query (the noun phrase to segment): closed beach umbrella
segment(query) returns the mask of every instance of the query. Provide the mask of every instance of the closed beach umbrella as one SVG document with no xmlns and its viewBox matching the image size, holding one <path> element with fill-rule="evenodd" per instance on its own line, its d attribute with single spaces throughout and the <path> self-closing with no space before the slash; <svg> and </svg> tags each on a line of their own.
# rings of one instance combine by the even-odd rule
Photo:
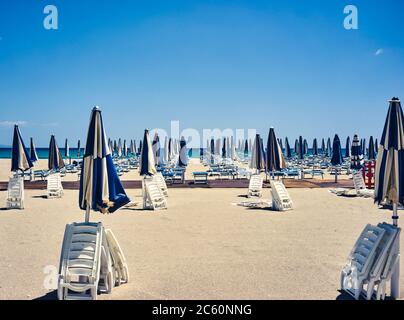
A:
<svg viewBox="0 0 404 320">
<path fill-rule="evenodd" d="M 57 171 L 65 167 L 62 156 L 57 145 L 56 140 L 54 135 L 51 136 L 51 137 L 49 149 L 48 166 L 49 171 L 50 170 Z"/>
<path fill-rule="evenodd" d="M 21 171 L 25 172 L 33 167 L 33 164 L 23 141 L 18 125 L 15 125 L 14 128 L 13 140 L 12 151 L 12 159 L 11 172 L 16 172 Z"/>
<path fill-rule="evenodd" d="M 282 151 L 275 134 L 274 128 L 270 128 L 267 144 L 266 159 L 265 164 L 266 162 L 266 169 L 268 173 L 279 171 L 285 168 L 286 164 Z"/>
<path fill-rule="evenodd" d="M 155 165 L 160 165 L 160 139 L 157 133 L 156 133 L 154 138 L 152 146 L 153 152 L 154 157 Z"/>
<path fill-rule="evenodd" d="M 125 139 L 123 145 L 123 151 L 122 153 L 124 157 L 127 157 L 128 153 L 127 143 Z"/>
<path fill-rule="evenodd" d="M 164 163 L 168 163 L 169 161 L 169 151 L 168 142 L 168 138 L 166 135 L 164 143 L 164 148 L 163 161 Z"/>
<path fill-rule="evenodd" d="M 142 143 L 143 145 L 142 139 L 141 141 L 140 139 L 139 144 L 138 154 L 141 154 L 143 146 Z"/>
<path fill-rule="evenodd" d="M 307 155 L 308 153 L 308 144 L 306 139 L 304 139 L 304 145 L 303 143 L 304 147 L 304 154 Z"/>
<path fill-rule="evenodd" d="M 156 174 L 157 172 L 154 161 L 152 146 L 150 139 L 149 132 L 148 130 L 145 130 L 142 146 L 142 149 L 140 163 L 140 175 L 143 176 L 152 176 Z"/>
<path fill-rule="evenodd" d="M 375 142 L 375 153 L 377 156 L 379 145 L 378 144 L 378 140 L 376 137 Z"/>
<path fill-rule="evenodd" d="M 291 158 L 292 156 L 291 150 L 288 139 L 286 136 L 285 141 L 285 154 L 286 158 Z"/>
<path fill-rule="evenodd" d="M 299 143 L 298 139 L 295 140 L 294 151 L 295 155 L 299 155 Z"/>
<path fill-rule="evenodd" d="M 332 155 L 331 142 L 330 138 L 328 138 L 327 141 L 327 143 L 326 156 L 329 157 Z"/>
<path fill-rule="evenodd" d="M 77 158 L 80 159 L 81 157 L 81 142 L 82 141 L 78 140 L 77 151 Z"/>
<path fill-rule="evenodd" d="M 302 136 L 299 136 L 298 149 L 298 154 L 300 160 L 304 159 L 304 142 Z"/>
<path fill-rule="evenodd" d="M 178 166 L 181 167 L 186 167 L 188 164 L 187 149 L 187 145 L 184 137 L 181 137 L 180 144 L 180 148 L 178 162 Z"/>
<path fill-rule="evenodd" d="M 333 141 L 332 154 L 331 160 L 331 164 L 334 166 L 340 166 L 343 162 L 343 156 L 342 154 L 340 140 L 337 134 L 336 134 Z M 335 182 L 337 182 L 338 173 L 337 172 L 336 167 L 335 169 Z"/>
<path fill-rule="evenodd" d="M 210 143 L 210 151 L 211 155 L 214 155 L 215 153 L 215 143 L 213 138 L 211 138 Z"/>
<path fill-rule="evenodd" d="M 122 145 L 121 139 L 118 140 L 118 146 L 117 155 L 120 159 L 121 158 L 123 154 Z"/>
<path fill-rule="evenodd" d="M 370 136 L 369 142 L 368 153 L 368 160 L 374 160 L 376 159 L 375 150 L 374 142 L 373 140 L 373 136 Z"/>
<path fill-rule="evenodd" d="M 252 153 L 251 158 L 249 165 L 250 169 L 255 169 L 259 173 L 260 171 L 265 169 L 265 163 L 264 154 L 262 148 L 262 144 L 261 139 L 259 134 L 256 134 L 256 135 L 252 149 Z"/>
<path fill-rule="evenodd" d="M 226 143 L 227 143 L 225 136 L 223 139 L 222 154 L 222 158 L 226 158 L 227 156 L 226 151 L 227 151 L 226 147 Z"/>
<path fill-rule="evenodd" d="M 68 139 L 66 139 L 65 142 L 65 147 L 64 154 L 65 158 L 70 158 L 70 148 L 68 143 Z"/>
<path fill-rule="evenodd" d="M 322 154 L 325 155 L 326 151 L 325 142 L 323 137 L 322 139 L 322 145 L 321 146 Z"/>
<path fill-rule="evenodd" d="M 313 141 L 313 145 L 312 152 L 314 156 L 317 156 L 318 154 L 318 149 L 317 140 L 315 137 Z"/>
<path fill-rule="evenodd" d="M 351 156 L 351 148 L 350 137 L 348 136 L 346 141 L 345 152 L 345 157 L 348 158 Z"/>
<path fill-rule="evenodd" d="M 283 154 L 283 148 L 284 150 L 283 146 L 283 142 L 281 138 L 279 138 L 278 141 L 280 148 Z"/>
<path fill-rule="evenodd" d="M 362 149 L 360 145 L 360 141 L 359 140 L 358 135 L 355 134 L 352 141 L 351 154 L 351 169 L 358 170 L 362 169 L 363 165 L 363 158 Z"/>
<path fill-rule="evenodd" d="M 380 205 L 381 202 L 386 201 L 393 204 L 393 225 L 398 227 L 397 205 L 404 205 L 404 117 L 399 98 L 393 98 L 390 102 L 390 104 L 378 151 L 375 174 L 375 201 Z M 400 299 L 400 283 L 399 279 L 400 275 L 400 261 L 397 261 L 391 281 L 391 292 L 393 298 Z M 396 253 L 399 257 L 399 246 Z"/>
<path fill-rule="evenodd" d="M 34 163 L 38 161 L 39 160 L 33 138 L 30 138 L 30 158 L 32 163 Z"/>
<path fill-rule="evenodd" d="M 249 146 L 247 138 L 245 141 L 244 150 L 244 157 L 248 157 L 249 151 Z"/>
<path fill-rule="evenodd" d="M 101 111 L 97 106 L 92 111 L 89 126 L 83 162 L 83 166 L 80 181 L 79 203 L 82 210 L 86 210 L 86 222 L 89 222 L 89 214 L 91 209 L 102 213 L 112 213 L 130 202 L 120 181 L 114 164 L 112 158 L 111 151 L 108 145 L 102 118 Z"/>
</svg>

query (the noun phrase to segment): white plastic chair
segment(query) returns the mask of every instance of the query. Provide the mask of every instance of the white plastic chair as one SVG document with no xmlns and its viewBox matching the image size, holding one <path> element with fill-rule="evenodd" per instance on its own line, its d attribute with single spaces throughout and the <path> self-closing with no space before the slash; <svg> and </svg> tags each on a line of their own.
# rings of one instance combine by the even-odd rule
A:
<svg viewBox="0 0 404 320">
<path fill-rule="evenodd" d="M 110 229 L 106 229 L 105 232 L 106 238 L 111 255 L 112 259 L 112 266 L 114 271 L 115 285 L 119 286 L 123 283 L 129 283 L 129 272 L 126 260 L 122 250 L 118 242 L 113 233 Z"/>
<path fill-rule="evenodd" d="M 289 194 L 284 185 L 281 181 L 277 181 L 271 180 L 272 205 L 274 210 L 281 211 L 292 210 L 293 208 L 293 203 L 291 199 Z"/>
<path fill-rule="evenodd" d="M 263 183 L 263 178 L 259 175 L 252 175 L 250 178 L 249 188 L 248 193 L 248 198 L 255 197 L 261 198 L 262 197 Z"/>
<path fill-rule="evenodd" d="M 359 171 L 358 171 L 353 174 L 353 183 L 356 191 L 358 195 L 365 197 L 369 197 L 374 198 L 374 191 L 367 189 L 363 179 L 362 173 Z"/>
<path fill-rule="evenodd" d="M 47 197 L 50 198 L 60 198 L 63 196 L 64 192 L 60 173 L 52 173 L 54 174 L 50 174 L 47 178 Z"/>
<path fill-rule="evenodd" d="M 161 209 L 167 209 L 167 202 L 165 197 L 159 186 L 157 184 L 153 179 L 145 178 L 147 179 L 143 179 L 143 191 L 144 209 L 158 210 Z"/>
<path fill-rule="evenodd" d="M 8 186 L 7 197 L 6 205 L 7 209 L 24 209 L 24 181 L 23 177 L 11 177 L 9 180 Z"/>
<path fill-rule="evenodd" d="M 154 179 L 161 190 L 163 192 L 164 196 L 168 197 L 168 190 L 166 182 L 162 174 L 160 172 L 153 176 L 153 180 Z"/>
</svg>

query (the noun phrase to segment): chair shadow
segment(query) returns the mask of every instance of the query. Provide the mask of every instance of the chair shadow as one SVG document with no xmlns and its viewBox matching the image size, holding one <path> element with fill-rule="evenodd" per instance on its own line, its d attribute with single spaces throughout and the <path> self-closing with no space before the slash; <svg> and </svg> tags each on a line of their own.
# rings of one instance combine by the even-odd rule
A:
<svg viewBox="0 0 404 320">
<path fill-rule="evenodd" d="M 33 199 L 48 199 L 46 195 L 39 195 L 37 196 L 32 196 Z"/>
<path fill-rule="evenodd" d="M 336 297 L 337 302 L 338 301 L 356 301 L 353 297 L 344 291 L 340 290 L 337 291 L 341 294 Z M 390 297 L 391 296 L 386 296 L 385 301 L 392 301 L 395 300 Z M 359 299 L 359 301 L 366 301 L 366 299 L 361 295 Z"/>
<path fill-rule="evenodd" d="M 48 293 L 43 296 L 33 299 L 33 301 L 54 301 L 58 300 L 57 294 L 57 290 L 55 290 Z"/>
<path fill-rule="evenodd" d="M 243 198 L 248 198 L 248 196 L 246 195 L 239 195 L 236 197 Z"/>
</svg>

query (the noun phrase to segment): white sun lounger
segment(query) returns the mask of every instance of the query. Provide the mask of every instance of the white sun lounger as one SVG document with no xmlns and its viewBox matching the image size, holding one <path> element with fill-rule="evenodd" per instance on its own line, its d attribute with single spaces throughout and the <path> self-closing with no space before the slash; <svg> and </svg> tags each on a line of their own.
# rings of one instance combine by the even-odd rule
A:
<svg viewBox="0 0 404 320">
<path fill-rule="evenodd" d="M 167 209 L 167 202 L 165 197 L 159 186 L 157 184 L 153 179 L 144 179 L 143 182 L 143 190 L 144 208 L 147 209 L 155 210 L 162 209 Z"/>
<path fill-rule="evenodd" d="M 98 285 L 100 277 L 101 265 L 103 227 L 101 223 L 74 223 L 66 226 L 61 256 L 60 264 L 58 288 L 58 296 L 59 300 L 97 300 Z"/>
<path fill-rule="evenodd" d="M 250 178 L 249 188 L 248 192 L 248 196 L 249 198 L 253 197 L 257 197 L 261 198 L 262 196 L 263 182 L 263 178 L 259 175 L 252 175 Z"/>
<path fill-rule="evenodd" d="M 274 210 L 281 211 L 292 210 L 293 208 L 293 203 L 287 190 L 283 183 L 280 181 L 271 180 L 272 205 Z"/>
<path fill-rule="evenodd" d="M 358 171 L 353 174 L 353 183 L 356 191 L 358 195 L 365 197 L 369 197 L 374 198 L 374 191 L 367 189 L 363 179 L 362 173 L 359 171 Z"/>
<path fill-rule="evenodd" d="M 63 188 L 60 173 L 52 173 L 54 174 L 50 174 L 47 178 L 47 197 L 50 198 L 60 198 L 64 195 Z"/>
<path fill-rule="evenodd" d="M 373 298 L 377 300 L 385 299 L 386 293 L 386 287 L 387 283 L 391 278 L 393 272 L 399 257 L 398 248 L 401 229 L 386 223 L 378 224 L 378 226 L 386 231 L 382 241 L 380 243 L 378 256 L 370 273 L 366 295 L 367 301 Z"/>
<path fill-rule="evenodd" d="M 378 247 L 383 238 L 386 231 L 382 228 L 368 224 L 360 235 L 353 248 L 348 258 L 347 263 L 343 269 L 341 275 L 341 289 L 345 291 L 358 300 L 363 290 L 364 285 L 369 276 L 372 267 L 376 257 Z"/>
<path fill-rule="evenodd" d="M 153 176 L 153 178 L 162 191 L 164 195 L 164 196 L 168 197 L 168 190 L 166 182 L 162 174 L 160 172 Z"/>
<path fill-rule="evenodd" d="M 105 232 L 106 238 L 110 251 L 112 259 L 112 264 L 114 272 L 115 284 L 116 286 L 120 286 L 123 283 L 129 283 L 129 272 L 126 260 L 122 250 L 112 231 L 110 229 L 106 229 Z"/>
<path fill-rule="evenodd" d="M 12 177 L 9 179 L 8 188 L 6 206 L 7 209 L 24 209 L 24 181 L 23 177 Z"/>
</svg>

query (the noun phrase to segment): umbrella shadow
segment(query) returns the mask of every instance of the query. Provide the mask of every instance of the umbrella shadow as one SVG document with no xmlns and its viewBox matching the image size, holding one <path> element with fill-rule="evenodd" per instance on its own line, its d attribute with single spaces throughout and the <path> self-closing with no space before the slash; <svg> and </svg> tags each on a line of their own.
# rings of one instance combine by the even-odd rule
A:
<svg viewBox="0 0 404 320">
<path fill-rule="evenodd" d="M 49 292 L 43 296 L 33 299 L 33 301 L 54 301 L 58 300 L 57 291 L 58 290 L 54 290 L 54 291 Z"/>
<path fill-rule="evenodd" d="M 339 294 L 340 293 L 336 298 L 337 301 L 357 301 L 351 295 L 346 292 L 342 290 L 338 290 Z M 388 301 L 390 301 L 395 300 L 390 297 L 391 296 L 386 296 L 385 300 Z M 359 300 L 362 301 L 366 301 L 366 299 L 362 296 L 360 296 Z"/>
<path fill-rule="evenodd" d="M 32 196 L 33 199 L 47 199 L 49 198 L 45 195 L 40 195 L 36 196 Z"/>
<path fill-rule="evenodd" d="M 244 194 L 243 195 L 239 195 L 236 197 L 243 198 L 248 198 L 248 196 Z"/>
</svg>

